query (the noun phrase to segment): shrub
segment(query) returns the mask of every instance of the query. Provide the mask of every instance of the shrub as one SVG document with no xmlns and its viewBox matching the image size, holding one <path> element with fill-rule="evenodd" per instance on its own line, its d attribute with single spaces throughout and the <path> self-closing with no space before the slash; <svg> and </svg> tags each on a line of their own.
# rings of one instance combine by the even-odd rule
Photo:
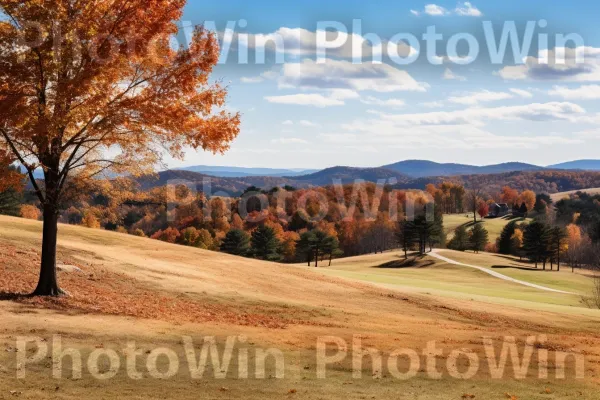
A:
<svg viewBox="0 0 600 400">
<path fill-rule="evenodd" d="M 20 214 L 22 218 L 34 220 L 39 220 L 41 216 L 41 212 L 36 206 L 30 205 L 23 205 L 20 210 Z"/>
<path fill-rule="evenodd" d="M 485 247 L 485 252 L 492 253 L 498 253 L 498 248 L 496 243 L 488 243 Z"/>
</svg>

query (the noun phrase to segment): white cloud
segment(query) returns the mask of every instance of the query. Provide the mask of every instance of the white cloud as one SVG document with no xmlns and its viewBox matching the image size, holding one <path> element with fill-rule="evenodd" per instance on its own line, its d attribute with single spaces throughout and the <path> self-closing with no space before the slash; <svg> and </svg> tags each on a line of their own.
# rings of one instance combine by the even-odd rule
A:
<svg viewBox="0 0 600 400">
<path fill-rule="evenodd" d="M 304 120 L 302 120 L 298 123 L 302 126 L 307 127 L 311 127 L 316 128 L 321 126 L 320 124 L 312 122 L 313 121 Z"/>
<path fill-rule="evenodd" d="M 374 64 L 370 63 L 356 64 L 342 60 L 328 60 L 322 65 L 308 58 L 299 63 L 287 63 L 282 66 L 279 82 L 280 88 L 325 89 L 342 89 L 356 91 L 394 92 L 399 91 L 418 91 L 423 92 L 427 90 L 428 85 L 413 79 L 406 71 L 395 68 L 387 64 Z"/>
<path fill-rule="evenodd" d="M 264 98 L 271 103 L 293 105 L 312 106 L 322 108 L 333 106 L 341 106 L 345 104 L 342 100 L 340 100 L 325 96 L 321 94 L 315 93 L 309 94 L 302 93 L 298 94 L 278 96 L 268 96 Z"/>
<path fill-rule="evenodd" d="M 504 92 L 494 92 L 486 90 L 483 90 L 478 92 L 471 92 L 461 96 L 450 97 L 448 101 L 452 103 L 464 105 L 475 105 L 484 102 L 490 102 L 504 100 L 512 98 L 513 96 L 512 94 Z"/>
<path fill-rule="evenodd" d="M 273 79 L 277 74 L 276 72 L 272 70 L 268 70 L 255 77 L 243 77 L 239 80 L 243 83 L 251 84 L 260 83 L 268 79 Z"/>
<path fill-rule="evenodd" d="M 579 47 L 575 48 L 556 48 L 552 50 L 541 50 L 536 57 L 525 57 L 523 65 L 507 66 L 498 71 L 498 75 L 504 79 L 509 80 L 522 80 L 526 79 L 547 81 L 549 80 L 583 82 L 587 82 L 600 81 L 600 48 L 586 47 Z"/>
<path fill-rule="evenodd" d="M 431 16 L 441 16 L 448 15 L 449 11 L 443 7 L 435 4 L 429 4 L 425 6 L 425 8 L 424 13 Z"/>
<path fill-rule="evenodd" d="M 348 89 L 331 89 L 333 90 L 328 90 L 330 97 L 334 99 L 341 100 L 354 99 L 358 99 L 360 96 L 356 91 Z"/>
<path fill-rule="evenodd" d="M 451 70 L 448 67 L 443 74 L 443 79 L 448 80 L 466 81 L 468 79 L 467 78 L 463 76 L 457 75 Z"/>
<path fill-rule="evenodd" d="M 582 139 L 567 138 L 556 135 L 539 135 L 523 134 L 516 136 L 505 136 L 492 133 L 475 126 L 464 125 L 456 126 L 417 126 L 407 130 L 384 121 L 355 121 L 344 128 L 347 132 L 330 133 L 321 135 L 325 142 L 340 145 L 350 146 L 363 144 L 365 134 L 369 134 L 369 143 L 373 146 L 389 148 L 406 148 L 411 149 L 426 148 L 449 149 L 487 149 L 491 150 L 502 149 L 512 149 L 516 147 L 528 149 L 536 149 L 542 146 L 557 145 L 571 145 L 583 143 Z M 362 129 L 346 129 L 357 126 Z"/>
<path fill-rule="evenodd" d="M 368 96 L 360 100 L 363 103 L 369 105 L 374 105 L 388 107 L 397 107 L 395 108 L 403 107 L 406 105 L 405 101 L 401 99 L 388 99 L 384 100 L 372 96 Z"/>
<path fill-rule="evenodd" d="M 533 96 L 534 95 L 530 92 L 525 90 L 515 88 L 511 88 L 510 91 L 511 92 L 523 98 L 532 98 Z"/>
<path fill-rule="evenodd" d="M 585 109 L 576 104 L 565 102 L 552 102 L 550 103 L 537 103 L 525 105 L 488 108 L 471 108 L 463 110 L 451 111 L 439 111 L 426 113 L 408 114 L 392 114 L 378 113 L 380 118 L 395 124 L 405 126 L 436 125 L 482 125 L 489 121 L 495 120 L 510 121 L 554 121 L 561 120 L 575 122 L 585 114 Z"/>
<path fill-rule="evenodd" d="M 271 142 L 274 144 L 309 144 L 306 140 L 298 138 L 281 138 L 279 139 L 273 139 Z"/>
<path fill-rule="evenodd" d="M 318 54 L 324 55 L 325 50 L 317 51 L 324 48 L 318 40 L 319 36 L 323 37 L 329 42 L 338 40 L 343 44 L 336 48 L 326 50 L 328 57 L 344 58 L 351 59 L 356 53 L 354 48 L 361 48 L 363 58 L 371 59 L 382 55 L 388 48 L 388 42 L 383 40 L 379 43 L 373 43 L 360 35 L 334 31 L 311 31 L 300 28 L 282 27 L 272 33 L 248 34 L 247 38 L 237 35 L 233 39 L 239 47 L 253 49 L 264 49 L 269 52 L 295 56 L 312 56 Z M 406 57 L 417 52 L 403 41 L 397 45 L 398 54 L 402 57 Z"/>
<path fill-rule="evenodd" d="M 558 96 L 564 99 L 573 100 L 596 100 L 600 99 L 600 85 L 585 85 L 580 87 L 571 89 L 565 86 L 554 86 L 552 90 L 550 90 L 548 94 L 552 96 Z"/>
<path fill-rule="evenodd" d="M 259 83 L 265 80 L 264 79 L 264 78 L 260 76 L 255 76 L 257 77 L 244 77 L 240 78 L 240 80 L 242 83 L 246 83 L 250 84 L 255 83 Z"/>
<path fill-rule="evenodd" d="M 483 16 L 483 13 L 469 2 L 464 2 L 461 4 L 460 2 L 459 4 L 455 10 L 455 13 L 460 16 L 480 17 Z"/>
<path fill-rule="evenodd" d="M 440 101 L 432 101 L 430 102 L 425 102 L 418 104 L 421 106 L 427 108 L 440 108 L 444 106 L 444 103 Z"/>
<path fill-rule="evenodd" d="M 423 13 L 432 16 L 436 17 L 454 15 L 460 16 L 475 17 L 479 17 L 484 16 L 482 12 L 470 2 L 459 2 L 456 8 L 451 11 L 439 5 L 435 4 L 427 4 L 424 9 Z M 420 16 L 421 12 L 416 10 L 411 10 L 411 13 L 416 16 Z"/>
<path fill-rule="evenodd" d="M 288 126 L 294 125 L 294 122 L 290 120 L 285 120 L 287 121 L 283 121 L 282 124 Z"/>
</svg>

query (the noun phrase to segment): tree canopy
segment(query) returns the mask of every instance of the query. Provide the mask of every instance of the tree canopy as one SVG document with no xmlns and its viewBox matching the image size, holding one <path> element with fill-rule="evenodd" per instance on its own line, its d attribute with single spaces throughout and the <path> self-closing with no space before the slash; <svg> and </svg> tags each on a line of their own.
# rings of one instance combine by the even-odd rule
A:
<svg viewBox="0 0 600 400">
<path fill-rule="evenodd" d="M 189 44 L 176 49 L 169 42 L 178 30 L 176 23 L 182 16 L 185 0 L 120 0 L 110 1 L 32 0 L 26 1 L 0 0 L 0 9 L 6 17 L 0 23 L 0 46 L 2 50 L 0 69 L 0 155 L 8 154 L 25 167 L 43 210 L 45 224 L 40 281 L 34 294 L 55 295 L 62 293 L 56 282 L 56 245 L 58 209 L 68 183 L 74 179 L 84 181 L 110 170 L 137 174 L 150 171 L 165 153 L 182 159 L 185 147 L 223 153 L 239 132 L 240 116 L 223 110 L 227 94 L 226 87 L 210 81 L 210 75 L 219 58 L 219 46 L 214 34 L 201 27 L 196 28 Z M 39 169 L 44 173 L 43 183 L 35 180 L 34 172 Z"/>
</svg>

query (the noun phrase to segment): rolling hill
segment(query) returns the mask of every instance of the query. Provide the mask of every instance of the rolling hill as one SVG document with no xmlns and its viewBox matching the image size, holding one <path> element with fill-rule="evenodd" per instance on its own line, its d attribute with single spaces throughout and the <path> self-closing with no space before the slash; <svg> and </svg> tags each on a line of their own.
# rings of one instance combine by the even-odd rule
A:
<svg viewBox="0 0 600 400">
<path fill-rule="evenodd" d="M 343 184 L 350 184 L 358 180 L 362 180 L 375 183 L 382 179 L 388 180 L 395 179 L 397 183 L 393 186 L 400 189 L 425 189 L 427 184 L 438 184 L 449 179 L 464 184 L 467 188 L 476 187 L 483 187 L 489 193 L 498 193 L 503 186 L 510 186 L 520 191 L 532 190 L 538 193 L 546 193 L 551 194 L 600 187 L 600 172 L 564 170 L 546 170 L 482 174 L 463 175 L 450 177 L 446 176 L 440 176 L 413 178 L 393 170 L 382 168 L 366 168 L 334 167 L 307 175 L 291 177 L 256 176 L 234 178 L 216 177 L 191 171 L 171 170 L 161 172 L 155 175 L 139 178 L 138 181 L 143 189 L 147 190 L 154 187 L 163 186 L 172 181 L 184 181 L 195 183 L 198 191 L 202 190 L 203 183 L 206 179 L 210 179 L 211 193 L 224 192 L 232 196 L 238 196 L 251 186 L 255 186 L 266 190 L 287 185 L 299 188 L 330 185 L 336 180 L 341 180 Z"/>
<path fill-rule="evenodd" d="M 553 165 L 548 167 L 549 168 L 557 169 L 578 170 L 596 171 L 600 171 L 600 160 L 577 160 L 575 161 L 567 162 Z"/>
<path fill-rule="evenodd" d="M 463 164 L 447 163 L 443 164 L 430 161 L 420 160 L 408 160 L 381 167 L 391 169 L 414 178 L 442 176 L 472 175 L 477 174 L 492 174 L 508 172 L 521 171 L 541 170 L 544 167 L 524 163 L 514 162 L 485 166 L 476 166 Z"/>
<path fill-rule="evenodd" d="M 437 357 L 436 369 L 442 371 L 450 354 L 460 348 L 486 361 L 483 338 L 492 338 L 495 353 L 499 355 L 507 334 L 517 338 L 517 352 L 524 354 L 526 347 L 525 337 L 544 335 L 552 361 L 557 348 L 588 356 L 587 372 L 594 378 L 599 374 L 597 329 L 600 314 L 579 304 L 580 296 L 543 291 L 496 278 L 479 270 L 454 265 L 432 257 L 405 261 L 401 251 L 336 260 L 331 268 L 310 268 L 253 260 L 106 231 L 61 224 L 58 247 L 59 281 L 70 296 L 51 300 L 10 297 L 5 294 L 28 293 L 36 282 L 39 270 L 41 222 L 0 216 L 0 292 L 6 295 L 0 303 L 0 317 L 4 324 L 0 339 L 2 375 L 0 382 L 0 397 L 80 399 L 82 390 L 99 387 L 87 399 L 124 398 L 134 391 L 137 398 L 194 399 L 199 390 L 215 399 L 357 399 L 364 397 L 386 398 L 409 388 L 422 400 L 465 399 L 465 392 L 482 399 L 506 398 L 503 393 L 518 393 L 520 399 L 548 398 L 546 389 L 577 394 L 560 398 L 597 398 L 596 380 L 555 379 L 552 374 L 539 383 L 538 368 L 532 368 L 527 380 L 516 380 L 508 373 L 505 379 L 490 379 L 486 363 L 471 380 L 459 380 L 446 374 L 434 380 L 421 371 L 408 381 L 389 374 L 375 381 L 370 362 L 360 369 L 365 379 L 353 379 L 352 355 L 327 367 L 327 379 L 317 379 L 318 364 L 315 349 L 319 339 L 333 336 L 352 345 L 353 338 L 381 353 L 385 361 L 398 348 L 424 352 L 428 343 L 435 342 L 443 357 Z M 101 382 L 85 369 L 79 378 L 71 378 L 74 368 L 68 360 L 63 368 L 65 379 L 57 381 L 49 371 L 53 364 L 51 357 L 29 362 L 26 379 L 14 379 L 19 358 L 14 344 L 17 337 L 40 337 L 40 342 L 53 341 L 59 335 L 63 348 L 80 350 L 85 363 L 90 353 L 110 350 L 125 359 L 131 354 L 123 345 L 134 341 L 138 370 L 145 379 L 133 381 L 124 366 L 101 370 L 115 373 L 111 381 Z M 543 274 L 516 260 L 485 254 L 443 252 L 445 257 L 484 267 L 523 280 L 580 293 L 592 286 L 589 278 L 567 271 Z M 231 357 L 231 368 L 208 367 L 201 381 L 190 380 L 189 353 L 182 343 L 189 337 L 201 349 L 203 337 L 215 338 L 219 355 L 232 337 L 252 358 Z M 280 379 L 240 379 L 238 372 L 242 367 L 252 366 L 265 354 L 282 354 L 284 373 Z M 153 360 L 157 371 L 170 371 L 173 359 L 182 360 L 181 367 L 166 379 L 149 378 L 146 360 Z M 268 361 L 263 376 L 275 376 L 276 364 Z M 567 362 L 565 376 L 574 376 L 574 363 Z M 397 369 L 408 370 L 408 366 L 400 356 Z M 170 357 L 156 357 L 168 348 Z"/>
<path fill-rule="evenodd" d="M 383 179 L 394 179 L 399 183 L 407 183 L 411 181 L 410 177 L 402 173 L 390 169 L 380 168 L 358 168 L 337 166 L 337 167 L 329 168 L 312 174 L 294 177 L 292 178 L 295 182 L 306 183 L 317 186 L 328 185 L 332 184 L 334 180 L 341 180 L 343 184 L 348 184 L 352 183 L 356 180 L 364 180 L 370 182 L 376 182 Z"/>
<path fill-rule="evenodd" d="M 279 177 L 304 175 L 316 172 L 319 170 L 285 169 L 261 168 L 231 167 L 233 166 L 213 166 L 199 165 L 189 167 L 177 168 L 177 170 L 189 171 L 218 177 L 238 178 L 243 177 L 260 176 Z"/>
</svg>

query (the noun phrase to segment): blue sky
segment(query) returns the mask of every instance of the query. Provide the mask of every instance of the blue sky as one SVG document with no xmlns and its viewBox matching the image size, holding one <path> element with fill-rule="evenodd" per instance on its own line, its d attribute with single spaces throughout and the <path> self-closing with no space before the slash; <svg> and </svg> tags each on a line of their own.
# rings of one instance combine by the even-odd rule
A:
<svg viewBox="0 0 600 400">
<path fill-rule="evenodd" d="M 600 7 L 594 1 L 551 2 L 538 0 L 520 1 L 475 0 L 471 1 L 304 1 L 300 2 L 223 0 L 219 2 L 189 0 L 183 20 L 192 24 L 211 23 L 230 50 L 212 76 L 228 84 L 230 91 L 228 107 L 242 113 L 242 131 L 226 155 L 188 151 L 184 162 L 168 160 L 170 167 L 201 164 L 258 167 L 319 168 L 337 165 L 378 166 L 406 159 L 429 159 L 434 161 L 479 164 L 520 161 L 545 165 L 580 158 L 597 158 L 600 147 L 600 36 L 596 33 Z M 497 43 L 506 23 L 514 22 L 521 44 L 529 20 L 533 26 L 532 46 L 516 61 L 511 50 L 507 52 L 501 63 L 491 63 L 483 24 L 490 23 Z M 335 21 L 349 31 L 343 44 L 322 54 L 324 64 L 317 63 L 316 31 L 322 21 Z M 446 49 L 451 37 L 458 34 L 470 35 L 479 47 L 478 57 L 457 59 Z M 427 56 L 427 44 L 422 37 L 430 26 L 445 37 L 437 45 L 435 66 Z M 402 66 L 388 56 L 388 45 L 404 57 L 417 54 L 414 62 Z M 257 64 L 253 56 L 262 37 L 266 40 L 266 64 Z M 375 35 L 380 38 L 383 51 L 382 63 L 373 62 L 373 54 L 380 52 L 371 38 Z M 238 35 L 228 38 L 224 32 L 228 22 L 236 26 L 235 33 L 248 36 L 248 46 Z M 414 35 L 418 43 L 410 44 L 406 39 L 389 44 L 396 34 Z M 559 45 L 554 41 L 557 34 L 575 35 L 579 38 Z M 458 56 L 465 57 L 470 49 L 463 39 L 456 47 Z M 240 48 L 251 54 L 247 64 L 240 64 L 238 54 Z M 363 59 L 352 59 L 352 44 L 363 49 Z M 362 24 L 361 35 L 351 32 L 354 20 Z M 335 40 L 340 35 L 330 28 L 328 40 Z M 238 27 L 240 19 L 247 23 L 243 28 Z"/>
</svg>

